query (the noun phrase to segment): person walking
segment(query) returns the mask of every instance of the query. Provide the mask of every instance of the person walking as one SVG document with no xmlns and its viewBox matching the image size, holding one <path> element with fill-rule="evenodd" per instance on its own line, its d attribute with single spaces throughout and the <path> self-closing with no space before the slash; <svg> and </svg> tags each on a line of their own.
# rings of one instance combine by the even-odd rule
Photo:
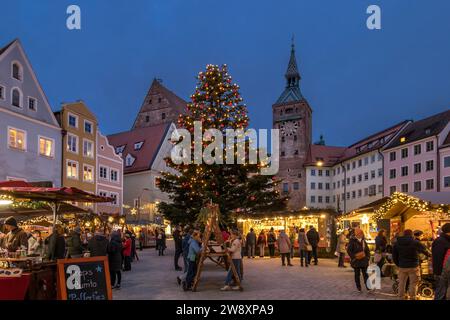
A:
<svg viewBox="0 0 450 320">
<path fill-rule="evenodd" d="M 278 240 L 278 247 L 281 257 L 282 262 L 282 266 L 285 266 L 285 259 L 287 259 L 287 264 L 288 266 L 292 266 L 290 258 L 291 242 L 288 235 L 285 232 L 285 230 L 281 230 Z"/>
<path fill-rule="evenodd" d="M 349 232 L 348 230 L 344 230 L 339 236 L 338 238 L 336 251 L 338 255 L 339 258 L 338 263 L 338 267 L 346 268 L 345 263 L 345 255 L 347 251 L 347 246 L 349 241 L 348 238 Z"/>
<path fill-rule="evenodd" d="M 28 255 L 30 256 L 35 255 L 42 256 L 43 252 L 43 242 L 40 231 L 38 230 L 34 230 L 28 240 Z"/>
<path fill-rule="evenodd" d="M 188 271 L 185 281 L 183 283 L 183 291 L 191 290 L 195 276 L 197 272 L 197 259 L 198 255 L 201 250 L 201 245 L 200 247 L 201 240 L 201 236 L 200 231 L 197 230 L 193 232 L 192 237 L 189 242 L 189 247 L 188 260 L 189 264 Z"/>
<path fill-rule="evenodd" d="M 132 245 L 130 233 L 126 232 L 122 243 L 122 252 L 124 263 L 124 267 L 123 271 L 130 271 L 131 269 L 131 247 Z"/>
<path fill-rule="evenodd" d="M 186 279 L 188 270 L 189 262 L 188 258 L 189 250 L 189 246 L 192 234 L 194 230 L 188 226 L 185 226 L 183 231 L 184 237 L 183 235 L 182 246 L 182 252 L 183 260 L 184 264 L 183 273 L 181 276 L 177 276 L 177 281 L 178 285 L 182 285 L 180 284 Z"/>
<path fill-rule="evenodd" d="M 138 236 L 139 244 L 139 251 L 142 251 L 145 243 L 145 233 L 143 229 L 141 229 L 139 233 L 139 238 Z"/>
<path fill-rule="evenodd" d="M 81 237 L 81 228 L 77 226 L 70 233 L 66 243 L 67 245 L 68 252 L 69 258 L 81 258 L 83 254 L 83 247 Z"/>
<path fill-rule="evenodd" d="M 231 246 L 227 250 L 231 255 L 232 262 L 240 280 L 242 279 L 241 274 L 241 264 L 242 260 L 241 249 L 241 242 L 239 238 L 239 233 L 237 230 L 233 230 L 230 236 L 230 240 Z M 238 286 L 232 286 L 233 278 L 233 274 L 231 265 L 228 270 L 227 276 L 225 282 L 225 286 L 221 288 L 221 291 L 235 290 L 239 290 L 241 288 Z"/>
<path fill-rule="evenodd" d="M 120 289 L 121 285 L 121 277 L 122 255 L 122 245 L 121 236 L 118 231 L 114 231 L 111 235 L 111 239 L 108 244 L 107 248 L 109 267 L 110 271 L 111 283 L 112 289 Z"/>
<path fill-rule="evenodd" d="M 308 267 L 309 265 L 309 248 L 310 244 L 305 232 L 305 228 L 300 228 L 302 229 L 299 229 L 298 237 L 299 251 L 301 266 L 302 268 L 303 266 Z"/>
<path fill-rule="evenodd" d="M 250 258 L 255 258 L 255 253 L 256 239 L 256 235 L 253 229 L 254 228 L 251 228 L 249 233 L 247 234 L 246 239 L 247 256 L 250 260 Z"/>
<path fill-rule="evenodd" d="M 412 230 L 408 229 L 403 232 L 403 236 L 397 237 L 397 240 L 393 247 L 393 260 L 395 264 L 399 269 L 398 279 L 399 277 L 399 287 L 398 294 L 400 299 L 405 299 L 406 282 L 409 278 L 409 297 L 412 301 L 416 299 L 418 281 L 420 276 L 419 254 L 422 253 L 427 256 L 431 256 L 426 248 L 418 241 L 414 239 Z"/>
<path fill-rule="evenodd" d="M 313 259 L 314 257 L 314 265 L 318 265 L 318 251 L 317 253 L 318 245 L 320 240 L 320 236 L 316 229 L 311 225 L 306 235 L 312 250 L 309 254 L 308 259 L 308 263 L 311 264 L 312 257 Z"/>
<path fill-rule="evenodd" d="M 165 233 L 163 229 L 160 229 L 158 233 L 157 240 L 157 244 L 158 256 L 164 256 L 164 251 L 166 248 L 166 237 Z"/>
<path fill-rule="evenodd" d="M 269 232 L 267 238 L 267 242 L 269 250 L 269 254 L 270 258 L 274 258 L 275 256 L 275 243 L 277 242 L 277 238 L 274 231 L 274 228 L 272 227 Z"/>
<path fill-rule="evenodd" d="M 434 300 L 446 300 L 449 293 L 448 290 L 450 282 L 450 223 L 445 223 L 441 228 L 441 232 L 440 236 L 433 241 L 432 246 L 432 257 L 433 273 L 436 281 L 435 296 Z"/>
<path fill-rule="evenodd" d="M 382 268 L 385 263 L 385 260 L 387 248 L 387 240 L 384 229 L 380 229 L 375 239 L 375 249 L 374 262 L 376 263 L 380 270 L 381 274 L 381 276 L 383 276 L 382 271 L 381 273 Z"/>
<path fill-rule="evenodd" d="M 354 270 L 354 278 L 356 286 L 358 292 L 362 292 L 360 279 L 362 274 L 364 281 L 365 286 L 368 291 L 370 291 L 367 285 L 368 276 L 367 269 L 369 264 L 370 254 L 370 250 L 364 238 L 364 232 L 360 228 L 356 228 L 354 232 L 354 236 L 350 238 L 347 248 L 347 252 L 350 257 L 351 261 L 351 265 Z"/>
<path fill-rule="evenodd" d="M 175 246 L 174 265 L 176 271 L 181 271 L 182 269 L 178 264 L 180 256 L 181 256 L 183 252 L 182 247 L 182 235 L 181 226 L 177 225 L 173 233 L 173 238 Z"/>
<path fill-rule="evenodd" d="M 91 257 L 102 256 L 107 256 L 107 251 L 108 241 L 106 237 L 102 234 L 100 230 L 96 230 L 96 231 L 93 237 L 89 240 L 88 245 L 88 250 L 90 251 L 90 255 Z"/>
<path fill-rule="evenodd" d="M 257 241 L 257 245 L 259 249 L 259 256 L 260 258 L 264 258 L 265 252 L 265 248 L 267 244 L 267 239 L 265 234 L 263 230 L 262 230 L 259 235 Z"/>
</svg>

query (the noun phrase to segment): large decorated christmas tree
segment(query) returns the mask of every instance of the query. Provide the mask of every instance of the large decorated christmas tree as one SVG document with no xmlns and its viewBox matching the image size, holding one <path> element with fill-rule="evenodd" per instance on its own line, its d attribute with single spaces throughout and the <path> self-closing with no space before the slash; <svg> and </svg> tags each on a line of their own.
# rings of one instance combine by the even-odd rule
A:
<svg viewBox="0 0 450 320">
<path fill-rule="evenodd" d="M 162 177 L 158 181 L 159 188 L 170 195 L 171 203 L 159 203 L 159 209 L 165 217 L 175 223 L 192 223 L 197 220 L 198 215 L 207 200 L 219 205 L 222 221 L 227 224 L 232 222 L 232 213 L 250 214 L 254 212 L 263 212 L 273 210 L 280 210 L 285 207 L 287 199 L 279 194 L 278 187 L 279 181 L 272 175 L 260 175 L 261 168 L 269 164 L 259 160 L 255 163 L 249 163 L 250 148 L 256 148 L 251 139 L 245 139 L 245 154 L 240 153 L 237 147 L 233 146 L 234 164 L 228 164 L 227 152 L 230 146 L 224 143 L 220 145 L 223 158 L 223 164 L 194 163 L 195 146 L 194 129 L 194 122 L 201 122 L 203 134 L 207 129 L 219 129 L 223 135 L 223 141 L 226 141 L 226 129 L 241 130 L 246 130 L 249 123 L 247 109 L 239 92 L 239 86 L 233 82 L 227 71 L 227 66 L 207 65 L 206 70 L 198 74 L 198 82 L 195 92 L 191 97 L 191 101 L 187 105 L 187 113 L 179 117 L 177 127 L 186 129 L 191 135 L 191 161 L 177 164 L 170 157 L 166 158 L 167 166 L 176 170 L 176 174 L 168 172 L 161 172 Z M 211 142 L 201 140 L 203 151 Z M 237 157 L 242 157 L 239 165 Z M 213 154 L 218 153 L 216 148 Z"/>
</svg>

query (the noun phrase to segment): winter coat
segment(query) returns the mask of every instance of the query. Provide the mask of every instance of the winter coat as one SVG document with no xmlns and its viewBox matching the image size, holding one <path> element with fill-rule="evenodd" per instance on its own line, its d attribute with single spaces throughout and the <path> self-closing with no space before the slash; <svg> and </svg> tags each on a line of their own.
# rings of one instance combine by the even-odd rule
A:
<svg viewBox="0 0 450 320">
<path fill-rule="evenodd" d="M 433 241 L 432 246 L 432 256 L 433 274 L 438 276 L 442 274 L 443 266 L 444 262 L 444 258 L 447 252 L 447 250 L 450 250 L 450 236 L 446 235 L 447 234 L 443 234 Z"/>
<path fill-rule="evenodd" d="M 393 251 L 392 255 L 394 263 L 401 268 L 414 268 L 419 266 L 419 253 L 422 253 L 429 257 L 429 252 L 419 241 L 410 236 L 397 237 L 397 241 L 393 247 Z"/>
<path fill-rule="evenodd" d="M 375 239 L 375 252 L 380 253 L 385 253 L 386 251 L 387 241 L 386 237 L 377 236 Z"/>
<path fill-rule="evenodd" d="M 291 247 L 291 242 L 287 234 L 283 232 L 281 232 L 279 237 L 278 240 L 278 248 L 280 253 L 290 253 Z"/>
<path fill-rule="evenodd" d="M 246 244 L 248 245 L 252 245 L 253 247 L 256 243 L 256 236 L 255 232 L 251 231 L 253 232 L 249 232 L 246 237 Z"/>
<path fill-rule="evenodd" d="M 190 234 L 186 234 L 183 239 L 182 241 L 182 245 L 183 257 L 187 258 L 189 251 L 189 243 L 191 238 Z"/>
<path fill-rule="evenodd" d="M 32 236 L 28 239 L 28 255 L 37 255 L 42 256 L 43 254 L 43 242 L 42 240 L 38 241 L 37 239 Z"/>
<path fill-rule="evenodd" d="M 157 248 L 160 248 L 165 249 L 166 247 L 166 236 L 164 232 L 159 234 L 158 233 L 156 240 L 156 244 Z"/>
<path fill-rule="evenodd" d="M 72 231 L 69 236 L 66 243 L 68 250 L 68 252 L 70 256 L 82 255 L 83 251 L 82 243 L 80 234 L 73 231 Z"/>
<path fill-rule="evenodd" d="M 182 251 L 182 236 L 180 231 L 179 230 L 175 230 L 173 234 L 173 237 L 175 246 L 175 250 L 179 252 Z"/>
<path fill-rule="evenodd" d="M 346 251 L 347 249 L 346 248 L 349 241 L 344 233 L 341 233 L 338 238 L 337 246 L 336 251 L 339 253 L 345 253 L 348 251 Z"/>
<path fill-rule="evenodd" d="M 311 228 L 306 234 L 308 240 L 311 246 L 315 247 L 319 245 L 318 244 L 320 240 L 320 236 L 318 232 L 317 232 L 315 228 Z"/>
<path fill-rule="evenodd" d="M 122 262 L 122 244 L 121 239 L 119 234 L 113 234 L 107 248 L 109 265 L 110 271 L 119 271 L 121 270 Z"/>
<path fill-rule="evenodd" d="M 242 259 L 241 251 L 242 247 L 241 242 L 239 239 L 235 239 L 232 243 L 230 248 L 228 248 L 228 250 L 231 254 L 231 258 L 234 259 Z"/>
<path fill-rule="evenodd" d="M 370 254 L 370 250 L 365 240 L 363 238 L 360 242 L 356 237 L 352 237 L 349 241 L 347 248 L 347 252 L 351 259 L 351 266 L 354 268 L 367 268 L 369 264 Z M 365 254 L 365 258 L 358 260 L 354 257 L 358 252 L 362 252 L 362 250 Z"/>
<path fill-rule="evenodd" d="M 132 242 L 130 238 L 126 238 L 128 239 L 123 240 L 122 245 L 122 252 L 124 257 L 130 257 L 131 255 L 131 250 Z"/>
<path fill-rule="evenodd" d="M 90 256 L 92 257 L 99 256 L 106 256 L 107 254 L 108 241 L 106 237 L 105 236 L 100 234 L 96 234 L 93 238 L 89 240 L 88 244 L 88 248 L 90 252 Z"/>
<path fill-rule="evenodd" d="M 267 244 L 267 239 L 265 234 L 261 234 L 258 236 L 257 243 L 258 247 L 259 245 L 263 245 L 266 246 Z"/>
<path fill-rule="evenodd" d="M 272 245 L 276 243 L 277 241 L 277 240 L 276 236 L 274 232 L 269 232 L 267 237 L 267 241 L 268 245 Z"/>
<path fill-rule="evenodd" d="M 304 232 L 299 232 L 298 235 L 298 240 L 299 250 L 307 250 L 307 245 L 309 245 L 310 244 L 307 236 Z"/>
<path fill-rule="evenodd" d="M 197 257 L 197 255 L 201 250 L 200 243 L 199 245 L 198 241 L 193 238 L 191 238 L 189 242 L 189 247 L 188 260 L 192 262 L 195 262 Z"/>
<path fill-rule="evenodd" d="M 28 237 L 25 231 L 24 231 L 20 228 L 16 228 L 8 233 L 5 238 L 3 244 L 6 249 L 10 252 L 14 252 L 21 248 L 21 246 L 28 248 Z"/>
<path fill-rule="evenodd" d="M 63 235 L 58 235 L 58 234 L 54 232 L 46 239 L 47 247 L 46 258 L 50 260 L 63 259 L 65 258 L 65 254 L 66 246 L 65 239 Z"/>
</svg>

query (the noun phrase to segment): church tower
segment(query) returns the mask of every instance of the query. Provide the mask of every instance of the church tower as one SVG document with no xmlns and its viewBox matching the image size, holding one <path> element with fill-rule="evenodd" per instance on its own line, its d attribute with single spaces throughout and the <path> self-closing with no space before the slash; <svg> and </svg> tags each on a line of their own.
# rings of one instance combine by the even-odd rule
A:
<svg viewBox="0 0 450 320">
<path fill-rule="evenodd" d="M 289 195 L 288 210 L 298 210 L 303 208 L 306 204 L 306 181 L 304 164 L 306 160 L 311 141 L 312 129 L 312 111 L 308 103 L 301 93 L 300 86 L 301 77 L 297 66 L 294 43 L 292 42 L 290 58 L 285 76 L 286 80 L 286 86 L 281 95 L 272 107 L 273 117 L 273 128 L 280 130 L 280 166 L 278 177 L 283 180 L 281 184 L 281 193 Z"/>
</svg>

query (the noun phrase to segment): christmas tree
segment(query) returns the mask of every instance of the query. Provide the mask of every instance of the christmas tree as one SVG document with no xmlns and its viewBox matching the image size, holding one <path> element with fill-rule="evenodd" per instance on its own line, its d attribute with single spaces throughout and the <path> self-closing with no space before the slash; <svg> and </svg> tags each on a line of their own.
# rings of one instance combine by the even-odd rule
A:
<svg viewBox="0 0 450 320">
<path fill-rule="evenodd" d="M 177 128 L 184 128 L 191 134 L 193 142 L 191 146 L 192 155 L 189 163 L 176 164 L 171 157 L 165 158 L 167 166 L 176 170 L 177 174 L 166 172 L 161 172 L 161 178 L 157 181 L 159 189 L 169 194 L 172 203 L 159 203 L 159 209 L 165 217 L 174 223 L 194 223 L 201 209 L 208 200 L 219 205 L 222 221 L 227 224 L 233 221 L 232 213 L 250 214 L 256 212 L 275 210 L 281 210 L 285 208 L 287 198 L 280 196 L 278 189 L 279 182 L 273 175 L 260 175 L 260 169 L 268 164 L 262 161 L 249 163 L 250 150 L 255 147 L 250 139 L 244 139 L 245 149 L 244 155 L 238 152 L 238 148 L 224 143 L 220 144 L 223 154 L 223 164 L 193 163 L 195 145 L 194 130 L 194 122 L 201 122 L 203 134 L 208 129 L 219 129 L 224 137 L 222 141 L 226 140 L 226 129 L 241 130 L 247 130 L 249 120 L 246 107 L 239 93 L 239 86 L 233 83 L 226 66 L 207 65 L 206 70 L 198 74 L 198 82 L 195 92 L 191 97 L 191 101 L 187 105 L 187 114 L 179 116 Z M 227 151 L 232 148 L 234 164 L 228 164 Z M 210 142 L 202 140 L 202 151 Z M 217 155 L 217 148 L 213 153 Z"/>
</svg>

